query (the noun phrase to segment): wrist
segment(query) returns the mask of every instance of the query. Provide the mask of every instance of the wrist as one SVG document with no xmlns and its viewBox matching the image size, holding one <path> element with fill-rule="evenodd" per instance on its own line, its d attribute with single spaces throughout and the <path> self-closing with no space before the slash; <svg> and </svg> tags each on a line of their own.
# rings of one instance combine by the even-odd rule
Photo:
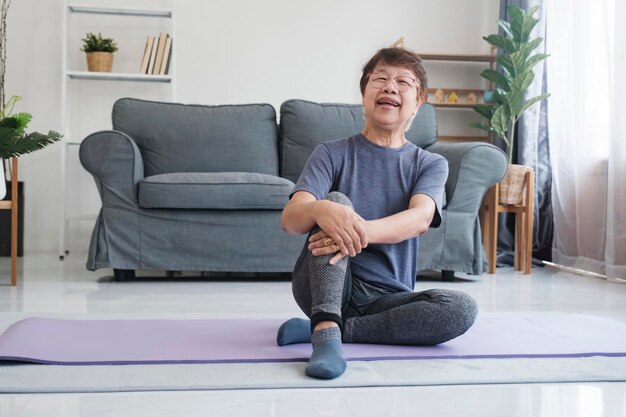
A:
<svg viewBox="0 0 626 417">
<path fill-rule="evenodd" d="M 312 203 L 312 207 L 311 212 L 313 218 L 312 220 L 318 225 L 318 221 L 326 202 L 327 204 L 328 200 L 317 200 Z"/>
<path fill-rule="evenodd" d="M 379 241 L 376 231 L 376 226 L 374 222 L 372 221 L 365 221 L 365 225 L 364 226 L 367 238 L 368 245 L 374 243 L 378 243 Z"/>
</svg>

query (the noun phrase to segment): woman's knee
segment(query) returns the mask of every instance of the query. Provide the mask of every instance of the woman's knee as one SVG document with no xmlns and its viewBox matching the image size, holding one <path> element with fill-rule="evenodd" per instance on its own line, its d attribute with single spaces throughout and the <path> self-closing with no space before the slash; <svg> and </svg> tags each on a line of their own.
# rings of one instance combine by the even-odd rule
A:
<svg viewBox="0 0 626 417">
<path fill-rule="evenodd" d="M 475 300 L 470 296 L 464 292 L 453 290 L 448 290 L 449 303 L 449 307 L 455 319 L 456 327 L 461 334 L 465 333 L 475 322 L 478 312 L 478 306 Z"/>
<path fill-rule="evenodd" d="M 441 332 L 440 337 L 436 344 L 441 343 L 455 338 L 465 333 L 475 322 L 478 312 L 478 306 L 475 300 L 470 296 L 463 292 L 455 290 L 429 290 L 431 301 L 439 302 L 442 308 L 441 313 L 447 318 L 441 322 L 446 324 L 440 327 Z"/>
<path fill-rule="evenodd" d="M 347 196 L 342 193 L 337 191 L 333 191 L 333 192 L 328 193 L 325 199 L 329 200 L 330 201 L 348 206 L 352 208 L 353 208 L 353 205 L 351 201 Z"/>
</svg>

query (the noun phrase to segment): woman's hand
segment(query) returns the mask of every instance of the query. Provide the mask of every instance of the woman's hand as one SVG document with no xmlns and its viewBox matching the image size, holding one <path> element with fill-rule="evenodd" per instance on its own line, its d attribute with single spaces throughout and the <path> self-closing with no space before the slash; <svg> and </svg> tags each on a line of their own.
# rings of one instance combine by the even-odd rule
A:
<svg viewBox="0 0 626 417">
<path fill-rule="evenodd" d="M 365 225 L 365 220 L 358 215 L 353 209 L 344 205 L 325 200 L 317 201 L 315 217 L 317 225 L 323 230 L 311 236 L 309 240 L 309 249 L 317 256 L 341 252 L 342 256 L 337 259 L 338 260 L 345 256 L 356 256 L 368 243 Z M 336 255 L 333 260 L 338 257 Z"/>
<path fill-rule="evenodd" d="M 346 255 L 339 250 L 339 247 L 332 238 L 331 239 L 325 231 L 321 231 L 309 237 L 309 243 L 308 248 L 311 252 L 313 256 L 322 256 L 326 255 L 335 254 L 334 255 L 329 262 L 330 265 L 334 265 L 341 259 L 346 256 Z"/>
</svg>

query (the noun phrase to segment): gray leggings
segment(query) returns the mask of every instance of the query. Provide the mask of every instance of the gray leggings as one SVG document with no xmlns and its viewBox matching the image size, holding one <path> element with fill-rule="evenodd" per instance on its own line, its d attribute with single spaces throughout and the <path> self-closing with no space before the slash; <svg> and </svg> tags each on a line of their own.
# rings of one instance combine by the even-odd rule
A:
<svg viewBox="0 0 626 417">
<path fill-rule="evenodd" d="M 461 291 L 438 289 L 433 289 L 419 292 L 397 291 L 372 285 L 352 276 L 349 267 L 349 257 L 345 257 L 334 266 L 328 263 L 332 255 L 314 257 L 308 249 L 308 240 L 295 266 L 292 279 L 292 289 L 295 300 L 305 314 L 311 318 L 312 328 L 321 321 L 329 320 L 338 323 L 342 331 L 342 340 L 347 343 L 362 343 L 416 345 L 434 345 L 448 341 L 466 332 L 474 322 L 478 311 L 476 303 L 471 297 Z M 333 192 L 326 197 L 332 201 L 352 206 L 348 198 L 341 193 Z M 316 225 L 310 233 L 313 234 L 320 230 Z"/>
</svg>

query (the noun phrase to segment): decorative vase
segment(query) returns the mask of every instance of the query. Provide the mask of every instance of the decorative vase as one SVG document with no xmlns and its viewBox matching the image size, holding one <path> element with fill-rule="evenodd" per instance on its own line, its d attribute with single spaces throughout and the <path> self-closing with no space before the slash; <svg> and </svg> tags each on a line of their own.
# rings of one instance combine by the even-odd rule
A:
<svg viewBox="0 0 626 417">
<path fill-rule="evenodd" d="M 6 194 L 6 186 L 5 177 L 4 166 L 4 162 L 2 158 L 0 158 L 0 200 L 4 198 Z"/>
<path fill-rule="evenodd" d="M 533 172 L 532 168 L 527 166 L 514 164 L 509 164 L 505 177 L 500 183 L 499 204 L 517 205 L 521 203 L 524 195 L 525 180 L 527 172 Z"/>
<path fill-rule="evenodd" d="M 483 94 L 483 102 L 486 103 L 492 103 L 494 99 L 494 94 L 493 90 L 485 90 Z"/>
<path fill-rule="evenodd" d="M 88 69 L 91 72 L 111 72 L 113 63 L 113 53 L 109 52 L 90 52 L 86 53 Z"/>
</svg>

